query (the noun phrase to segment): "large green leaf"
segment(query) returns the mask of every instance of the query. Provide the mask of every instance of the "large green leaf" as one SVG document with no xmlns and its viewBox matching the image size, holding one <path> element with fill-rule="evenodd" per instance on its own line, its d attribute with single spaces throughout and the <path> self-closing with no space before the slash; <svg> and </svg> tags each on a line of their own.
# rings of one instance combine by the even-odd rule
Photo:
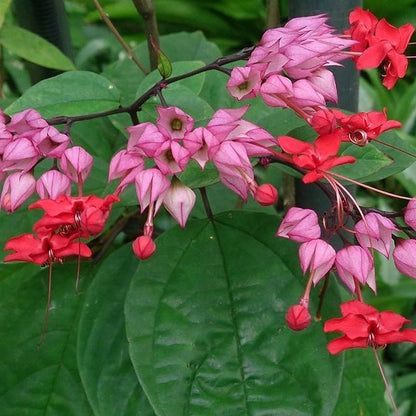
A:
<svg viewBox="0 0 416 416">
<path fill-rule="evenodd" d="M 2 0 L 2 2 L 0 2 L 0 30 L 2 27 L 4 22 L 5 16 L 10 7 L 12 0 Z"/>
<path fill-rule="evenodd" d="M 58 416 L 89 416 L 93 415 L 83 389 L 77 368 L 75 346 L 79 308 L 85 298 L 82 294 L 75 295 L 74 286 L 76 271 L 75 264 L 54 267 L 51 310 L 46 335 L 41 346 L 37 345 L 42 331 L 47 293 L 48 269 L 40 270 L 39 266 L 23 264 L 1 264 L 0 269 L 0 331 L 1 335 L 0 346 L 1 361 L 0 406 L 2 416 L 39 416 L 43 415 Z M 81 289 L 86 286 L 91 275 L 87 266 L 83 264 L 82 271 Z"/>
<path fill-rule="evenodd" d="M 219 216 L 212 222 L 205 220 L 190 222 L 185 230 L 171 229 L 157 240 L 157 253 L 152 259 L 140 265 L 133 279 L 127 298 L 125 311 L 131 358 L 141 383 L 158 415 L 163 416 L 202 415 L 288 415 L 292 416 L 331 415 L 336 404 L 342 375 L 342 357 L 330 357 L 326 350 L 326 339 L 319 322 L 302 333 L 293 333 L 285 325 L 284 316 L 289 305 L 296 303 L 302 292 L 302 285 L 292 272 L 297 267 L 294 246 L 273 237 L 277 217 L 261 214 L 231 212 Z"/>
<path fill-rule="evenodd" d="M 125 295 L 138 264 L 137 258 L 133 255 L 131 246 L 127 245 L 113 253 L 100 265 L 93 282 L 87 292 L 79 326 L 78 339 L 78 362 L 80 374 L 90 402 L 96 416 L 127 416 L 131 415 L 154 416 L 154 413 L 141 389 L 129 358 L 128 345 L 126 338 L 123 308 Z"/>
<path fill-rule="evenodd" d="M 116 87 L 109 81 L 105 78 L 92 72 L 82 71 L 71 71 L 42 81 L 30 88 L 17 100 L 10 106 L 5 111 L 10 114 L 18 112 L 28 108 L 34 108 L 40 112 L 43 117 L 47 118 L 60 115 L 71 116 L 83 115 L 113 109 L 119 107 L 119 93 Z"/>
<path fill-rule="evenodd" d="M 14 25 L 5 25 L 0 32 L 0 44 L 6 48 L 11 52 L 33 63 L 46 67 L 65 71 L 76 69 L 70 59 L 65 55 L 55 46 L 41 37 L 29 31 Z"/>
</svg>

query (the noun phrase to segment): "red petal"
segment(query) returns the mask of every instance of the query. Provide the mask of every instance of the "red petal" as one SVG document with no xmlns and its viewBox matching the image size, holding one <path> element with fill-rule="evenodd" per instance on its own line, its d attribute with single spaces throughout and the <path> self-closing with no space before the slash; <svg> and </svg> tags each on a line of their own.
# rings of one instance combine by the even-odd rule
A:
<svg viewBox="0 0 416 416">
<path fill-rule="evenodd" d="M 329 342 L 327 346 L 328 351 L 332 354 L 337 354 L 345 350 L 345 349 L 356 348 L 364 348 L 368 347 L 367 338 L 363 338 L 352 340 L 345 336 L 343 337 L 337 338 Z"/>
<path fill-rule="evenodd" d="M 305 152 L 313 150 L 313 146 L 309 143 L 304 141 L 293 138 L 289 136 L 281 136 L 277 138 L 277 140 L 279 145 L 286 153 L 293 154 L 305 153 Z"/>
</svg>

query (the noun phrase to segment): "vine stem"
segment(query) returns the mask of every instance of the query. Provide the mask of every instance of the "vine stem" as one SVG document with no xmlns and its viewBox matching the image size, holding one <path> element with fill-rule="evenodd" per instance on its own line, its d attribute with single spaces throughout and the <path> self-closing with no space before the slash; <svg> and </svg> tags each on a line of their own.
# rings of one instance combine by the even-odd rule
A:
<svg viewBox="0 0 416 416">
<path fill-rule="evenodd" d="M 399 412 L 392 394 L 391 389 L 388 382 L 386 377 L 378 355 L 377 353 L 377 349 L 373 346 L 372 348 L 378 368 L 382 378 L 388 395 L 393 408 L 393 409 L 395 416 L 400 416 Z"/>
<path fill-rule="evenodd" d="M 123 106 L 105 111 L 99 112 L 76 116 L 58 116 L 45 120 L 51 125 L 55 125 L 64 124 L 69 126 L 76 122 L 88 120 L 119 114 L 126 113 L 133 119 L 137 118 L 136 112 L 140 110 L 141 106 L 150 98 L 158 95 L 159 92 L 170 84 L 210 70 L 216 70 L 224 73 L 222 66 L 229 63 L 248 58 L 254 47 L 247 47 L 236 53 L 223 57 L 221 57 L 210 63 L 202 67 L 181 75 L 161 80 L 156 83 L 150 88 L 146 92 L 130 105 L 123 107 Z"/>
<path fill-rule="evenodd" d="M 213 215 L 209 202 L 207 194 L 206 189 L 205 187 L 200 187 L 199 190 L 201 194 L 204 207 L 205 211 L 207 215 L 208 219 L 212 220 L 213 219 Z"/>
<path fill-rule="evenodd" d="M 94 3 L 102 19 L 113 34 L 116 38 L 120 44 L 127 53 L 129 57 L 138 67 L 144 74 L 148 74 L 149 72 L 145 67 L 135 55 L 133 51 L 130 47 L 124 40 L 111 21 L 108 16 L 105 12 L 98 0 L 93 0 Z"/>
<path fill-rule="evenodd" d="M 153 0 L 132 0 L 134 5 L 144 21 L 145 31 L 147 37 L 147 41 L 149 54 L 150 65 L 152 70 L 156 69 L 158 65 L 159 34 L 154 3 Z"/>
</svg>

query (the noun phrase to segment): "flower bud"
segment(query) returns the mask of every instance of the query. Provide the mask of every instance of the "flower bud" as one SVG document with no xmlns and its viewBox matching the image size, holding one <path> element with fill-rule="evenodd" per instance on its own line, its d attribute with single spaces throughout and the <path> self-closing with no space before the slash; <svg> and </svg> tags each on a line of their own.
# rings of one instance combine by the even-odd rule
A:
<svg viewBox="0 0 416 416">
<path fill-rule="evenodd" d="M 314 210 L 295 207 L 293 207 L 288 210 L 277 231 L 276 236 L 287 238 L 301 243 L 320 238 L 321 231 L 318 222 L 318 216 Z"/>
<path fill-rule="evenodd" d="M 393 251 L 393 257 L 394 263 L 399 272 L 416 279 L 416 257 L 413 255 L 416 251 L 416 239 L 398 239 L 395 245 L 395 249 Z"/>
<path fill-rule="evenodd" d="M 277 202 L 278 196 L 278 192 L 276 188 L 272 185 L 270 184 L 263 184 L 259 186 L 258 186 L 255 193 L 254 197 L 255 199 L 260 205 L 265 206 L 273 205 Z"/>
<path fill-rule="evenodd" d="M 134 253 L 139 259 L 144 260 L 149 258 L 152 257 L 156 249 L 156 245 L 150 237 L 142 235 L 136 238 L 132 245 L 133 251 Z"/>
<path fill-rule="evenodd" d="M 286 322 L 289 328 L 295 331 L 300 331 L 307 328 L 310 324 L 311 320 L 311 315 L 306 307 L 298 304 L 299 305 L 292 305 L 289 309 L 286 315 Z"/>
<path fill-rule="evenodd" d="M 6 211 L 11 212 L 15 211 L 17 209 L 34 193 L 36 185 L 36 181 L 32 174 L 16 172 L 8 176 L 5 181 L 4 184 L 0 199 L 1 205 Z"/>
</svg>

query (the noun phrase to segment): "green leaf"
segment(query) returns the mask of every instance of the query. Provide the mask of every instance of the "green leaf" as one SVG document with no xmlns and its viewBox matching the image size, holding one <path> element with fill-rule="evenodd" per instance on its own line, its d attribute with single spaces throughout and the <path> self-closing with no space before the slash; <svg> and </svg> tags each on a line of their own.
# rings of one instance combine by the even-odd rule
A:
<svg viewBox="0 0 416 416">
<path fill-rule="evenodd" d="M 0 30 L 2 27 L 4 22 L 5 16 L 10 7 L 12 0 L 2 0 L 2 2 L 0 4 Z"/>
<path fill-rule="evenodd" d="M 125 329 L 123 309 L 125 295 L 138 264 L 138 260 L 133 254 L 129 243 L 113 253 L 102 262 L 86 295 L 79 326 L 77 350 L 80 373 L 87 395 L 96 415 L 109 416 L 130 415 L 155 416 L 141 388 L 129 358 Z M 123 271 L 121 279 L 119 273 Z"/>
<path fill-rule="evenodd" d="M 41 81 L 26 91 L 22 96 L 6 109 L 6 113 L 12 114 L 28 108 L 34 108 L 40 112 L 44 118 L 61 115 L 70 116 L 83 115 L 113 109 L 119 107 L 119 93 L 115 85 L 103 77 L 94 73 L 85 71 L 72 71 Z"/>
<path fill-rule="evenodd" d="M 414 147 L 407 143 L 404 139 L 404 133 L 393 131 L 389 131 L 384 133 L 377 138 L 378 142 L 372 142 L 366 146 L 361 148 L 354 145 L 349 146 L 342 154 L 346 154 L 354 156 L 358 159 L 354 164 L 341 166 L 334 169 L 334 171 L 350 178 L 363 182 L 377 181 L 394 175 L 403 171 L 414 163 L 414 157 L 405 153 L 416 154 Z M 404 152 L 400 151 L 401 148 Z"/>
<path fill-rule="evenodd" d="M 349 416 L 353 415 L 368 416 L 389 416 L 388 405 L 383 399 L 384 392 L 385 388 L 372 351 L 370 348 L 366 350 L 356 350 L 346 351 L 345 356 L 345 368 L 342 383 L 341 394 L 334 412 L 332 416 Z"/>
<path fill-rule="evenodd" d="M 74 288 L 76 265 L 54 266 L 51 309 L 46 335 L 41 346 L 37 345 L 41 334 L 44 319 L 48 282 L 48 268 L 41 270 L 38 265 L 20 264 L 0 264 L 0 308 L 4 312 L 0 314 L 0 331 L 2 335 L 0 342 L 1 365 L 0 406 L 2 416 L 28 415 L 33 416 L 47 415 L 56 416 L 93 416 L 78 373 L 75 352 L 75 347 L 78 312 L 84 298 L 82 294 L 75 295 Z M 86 286 L 91 275 L 87 265 L 82 265 L 81 289 Z"/>
<path fill-rule="evenodd" d="M 41 37 L 29 31 L 19 27 L 11 25 L 5 25 L 0 32 L 0 44 L 6 48 L 11 52 L 33 63 L 49 68 L 66 71 L 76 69 L 69 58 L 65 55 L 56 47 Z"/>
<path fill-rule="evenodd" d="M 185 230 L 171 229 L 156 240 L 157 251 L 154 257 L 140 264 L 128 293 L 125 310 L 131 360 L 156 413 L 161 416 L 203 415 L 288 415 L 292 416 L 331 415 L 336 403 L 342 376 L 342 357 L 331 357 L 326 350 L 326 338 L 319 323 L 300 333 L 294 333 L 286 327 L 284 317 L 289 306 L 297 302 L 303 290 L 303 283 L 294 276 L 293 271 L 299 271 L 295 246 L 274 237 L 277 220 L 275 216 L 242 212 L 230 212 L 216 217 L 213 221 L 203 220 L 189 222 Z"/>
</svg>

